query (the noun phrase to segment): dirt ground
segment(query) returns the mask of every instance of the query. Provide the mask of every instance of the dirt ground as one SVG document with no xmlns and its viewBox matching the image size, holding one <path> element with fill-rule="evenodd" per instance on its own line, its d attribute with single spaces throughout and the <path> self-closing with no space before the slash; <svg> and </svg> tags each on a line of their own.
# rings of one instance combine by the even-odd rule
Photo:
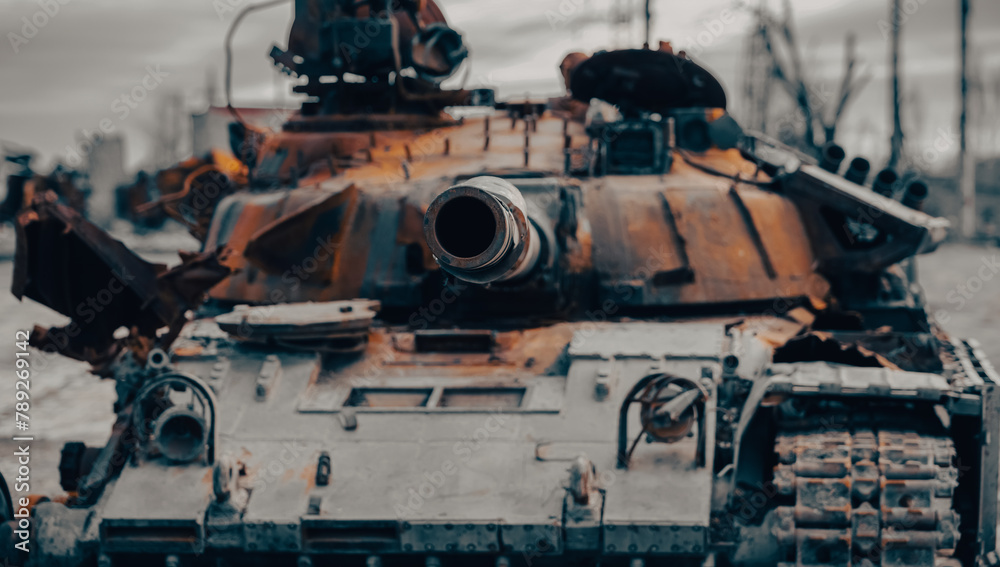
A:
<svg viewBox="0 0 1000 567">
<path fill-rule="evenodd" d="M 78 440 L 93 445 L 104 444 L 113 420 L 114 387 L 111 381 L 99 380 L 88 374 L 87 365 L 59 357 L 47 358 L 35 350 L 32 355 L 33 375 L 31 386 L 31 433 L 35 439 L 32 443 L 31 488 L 33 492 L 52 494 L 60 492 L 57 469 L 61 447 L 65 441 Z M 949 331 L 957 336 L 978 338 L 991 360 L 1000 361 L 1000 276 L 992 272 L 992 266 L 1000 267 L 1000 248 L 949 243 L 934 254 L 919 258 L 918 267 L 930 310 Z M 9 338 L 8 346 L 0 348 L 0 368 L 13 368 L 15 330 L 30 329 L 35 323 L 46 326 L 66 324 L 65 318 L 29 300 L 20 303 L 8 292 L 0 292 L 0 336 Z M 15 465 L 14 443 L 8 440 L 14 433 L 13 384 L 0 396 L 0 429 L 4 440 L 0 440 L 0 468 L 10 482 Z M 176 254 L 157 250 L 156 240 L 139 242 L 146 247 L 144 254 L 151 261 L 176 263 Z M 13 266 L 9 258 L 0 259 L 0 281 L 8 289 Z"/>
<path fill-rule="evenodd" d="M 929 309 L 938 321 L 952 334 L 959 337 L 977 339 L 994 365 L 1000 364 L 1000 274 L 993 270 L 1000 270 L 1000 248 L 959 244 L 948 244 L 932 254 L 918 259 L 918 275 L 926 295 Z"/>
</svg>

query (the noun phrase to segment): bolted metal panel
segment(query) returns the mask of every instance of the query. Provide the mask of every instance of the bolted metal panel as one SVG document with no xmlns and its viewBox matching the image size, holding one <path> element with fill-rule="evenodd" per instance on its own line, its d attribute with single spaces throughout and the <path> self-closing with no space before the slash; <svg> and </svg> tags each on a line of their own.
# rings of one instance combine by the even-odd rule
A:
<svg viewBox="0 0 1000 567">
<path fill-rule="evenodd" d="M 606 554 L 704 554 L 708 551 L 707 527 L 699 525 L 685 525 L 650 523 L 615 523 L 605 522 L 603 529 L 603 549 Z"/>
<path fill-rule="evenodd" d="M 492 553 L 498 551 L 500 547 L 499 525 L 496 520 L 458 523 L 438 520 L 434 521 L 402 522 L 400 529 L 400 541 L 403 551 L 433 551 L 451 553 Z"/>
</svg>

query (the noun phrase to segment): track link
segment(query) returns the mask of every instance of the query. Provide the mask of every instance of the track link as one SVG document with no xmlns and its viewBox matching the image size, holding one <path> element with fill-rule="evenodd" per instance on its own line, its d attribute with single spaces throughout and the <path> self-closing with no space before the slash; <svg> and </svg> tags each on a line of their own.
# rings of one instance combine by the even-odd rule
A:
<svg viewBox="0 0 1000 567">
<path fill-rule="evenodd" d="M 819 428 L 778 434 L 775 445 L 778 462 L 774 472 L 774 483 L 780 495 L 795 504 L 776 509 L 778 520 L 772 532 L 788 554 L 789 565 L 801 566 L 888 567 L 931 567 L 958 563 L 950 558 L 959 538 L 959 517 L 950 507 L 958 476 L 954 464 L 955 450 L 951 438 L 890 429 L 869 428 L 830 431 Z"/>
</svg>

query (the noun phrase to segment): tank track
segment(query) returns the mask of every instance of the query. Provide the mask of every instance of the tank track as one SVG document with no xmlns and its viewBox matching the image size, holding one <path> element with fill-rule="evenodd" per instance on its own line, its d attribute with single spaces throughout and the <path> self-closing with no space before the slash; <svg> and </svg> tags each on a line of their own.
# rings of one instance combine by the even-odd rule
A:
<svg viewBox="0 0 1000 567">
<path fill-rule="evenodd" d="M 952 508 L 952 497 L 958 479 L 953 442 L 950 438 L 900 430 L 859 427 L 847 431 L 818 428 L 777 434 L 775 449 L 778 461 L 774 473 L 774 483 L 780 497 L 793 504 L 776 508 L 777 521 L 772 531 L 787 555 L 782 566 L 909 567 L 932 567 L 936 565 L 959 565 L 950 557 L 959 539 L 959 517 Z"/>
</svg>

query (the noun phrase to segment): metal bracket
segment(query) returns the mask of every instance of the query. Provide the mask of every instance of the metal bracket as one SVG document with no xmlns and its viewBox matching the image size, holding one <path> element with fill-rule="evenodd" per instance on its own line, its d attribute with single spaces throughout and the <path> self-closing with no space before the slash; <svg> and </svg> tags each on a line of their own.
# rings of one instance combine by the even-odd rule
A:
<svg viewBox="0 0 1000 567">
<path fill-rule="evenodd" d="M 695 381 L 686 378 L 663 373 L 653 373 L 639 380 L 625 398 L 620 409 L 618 423 L 617 460 L 616 467 L 627 470 L 631 455 L 631 450 L 628 446 L 628 413 L 632 404 L 638 402 L 646 404 L 637 397 L 649 386 L 659 380 L 665 380 L 669 383 L 686 384 L 690 390 L 696 390 L 700 395 L 690 399 L 688 404 L 696 408 L 695 418 L 698 431 L 696 466 L 701 467 L 705 465 L 706 451 L 705 442 L 706 438 L 705 423 L 705 403 L 709 395 L 702 385 Z M 680 394 L 675 399 L 680 400 L 684 394 Z M 667 408 L 669 401 L 661 405 Z M 644 429 L 640 436 L 645 432 L 650 430 Z"/>
<path fill-rule="evenodd" d="M 215 450 L 218 440 L 218 434 L 216 426 L 217 408 L 217 400 L 211 388 L 200 379 L 192 375 L 181 373 L 171 373 L 160 377 L 145 385 L 138 393 L 133 402 L 135 409 L 132 420 L 132 424 L 141 434 L 144 430 L 144 422 L 146 417 L 142 407 L 142 402 L 153 393 L 172 384 L 181 384 L 191 388 L 204 403 L 207 410 L 205 420 L 208 427 L 208 433 L 206 437 L 207 465 L 215 465 Z"/>
<path fill-rule="evenodd" d="M 980 496 L 979 514 L 980 556 L 984 558 L 996 550 L 996 539 L 998 504 L 1000 465 L 1000 389 L 996 383 L 985 383 L 982 389 L 982 408 Z"/>
</svg>

